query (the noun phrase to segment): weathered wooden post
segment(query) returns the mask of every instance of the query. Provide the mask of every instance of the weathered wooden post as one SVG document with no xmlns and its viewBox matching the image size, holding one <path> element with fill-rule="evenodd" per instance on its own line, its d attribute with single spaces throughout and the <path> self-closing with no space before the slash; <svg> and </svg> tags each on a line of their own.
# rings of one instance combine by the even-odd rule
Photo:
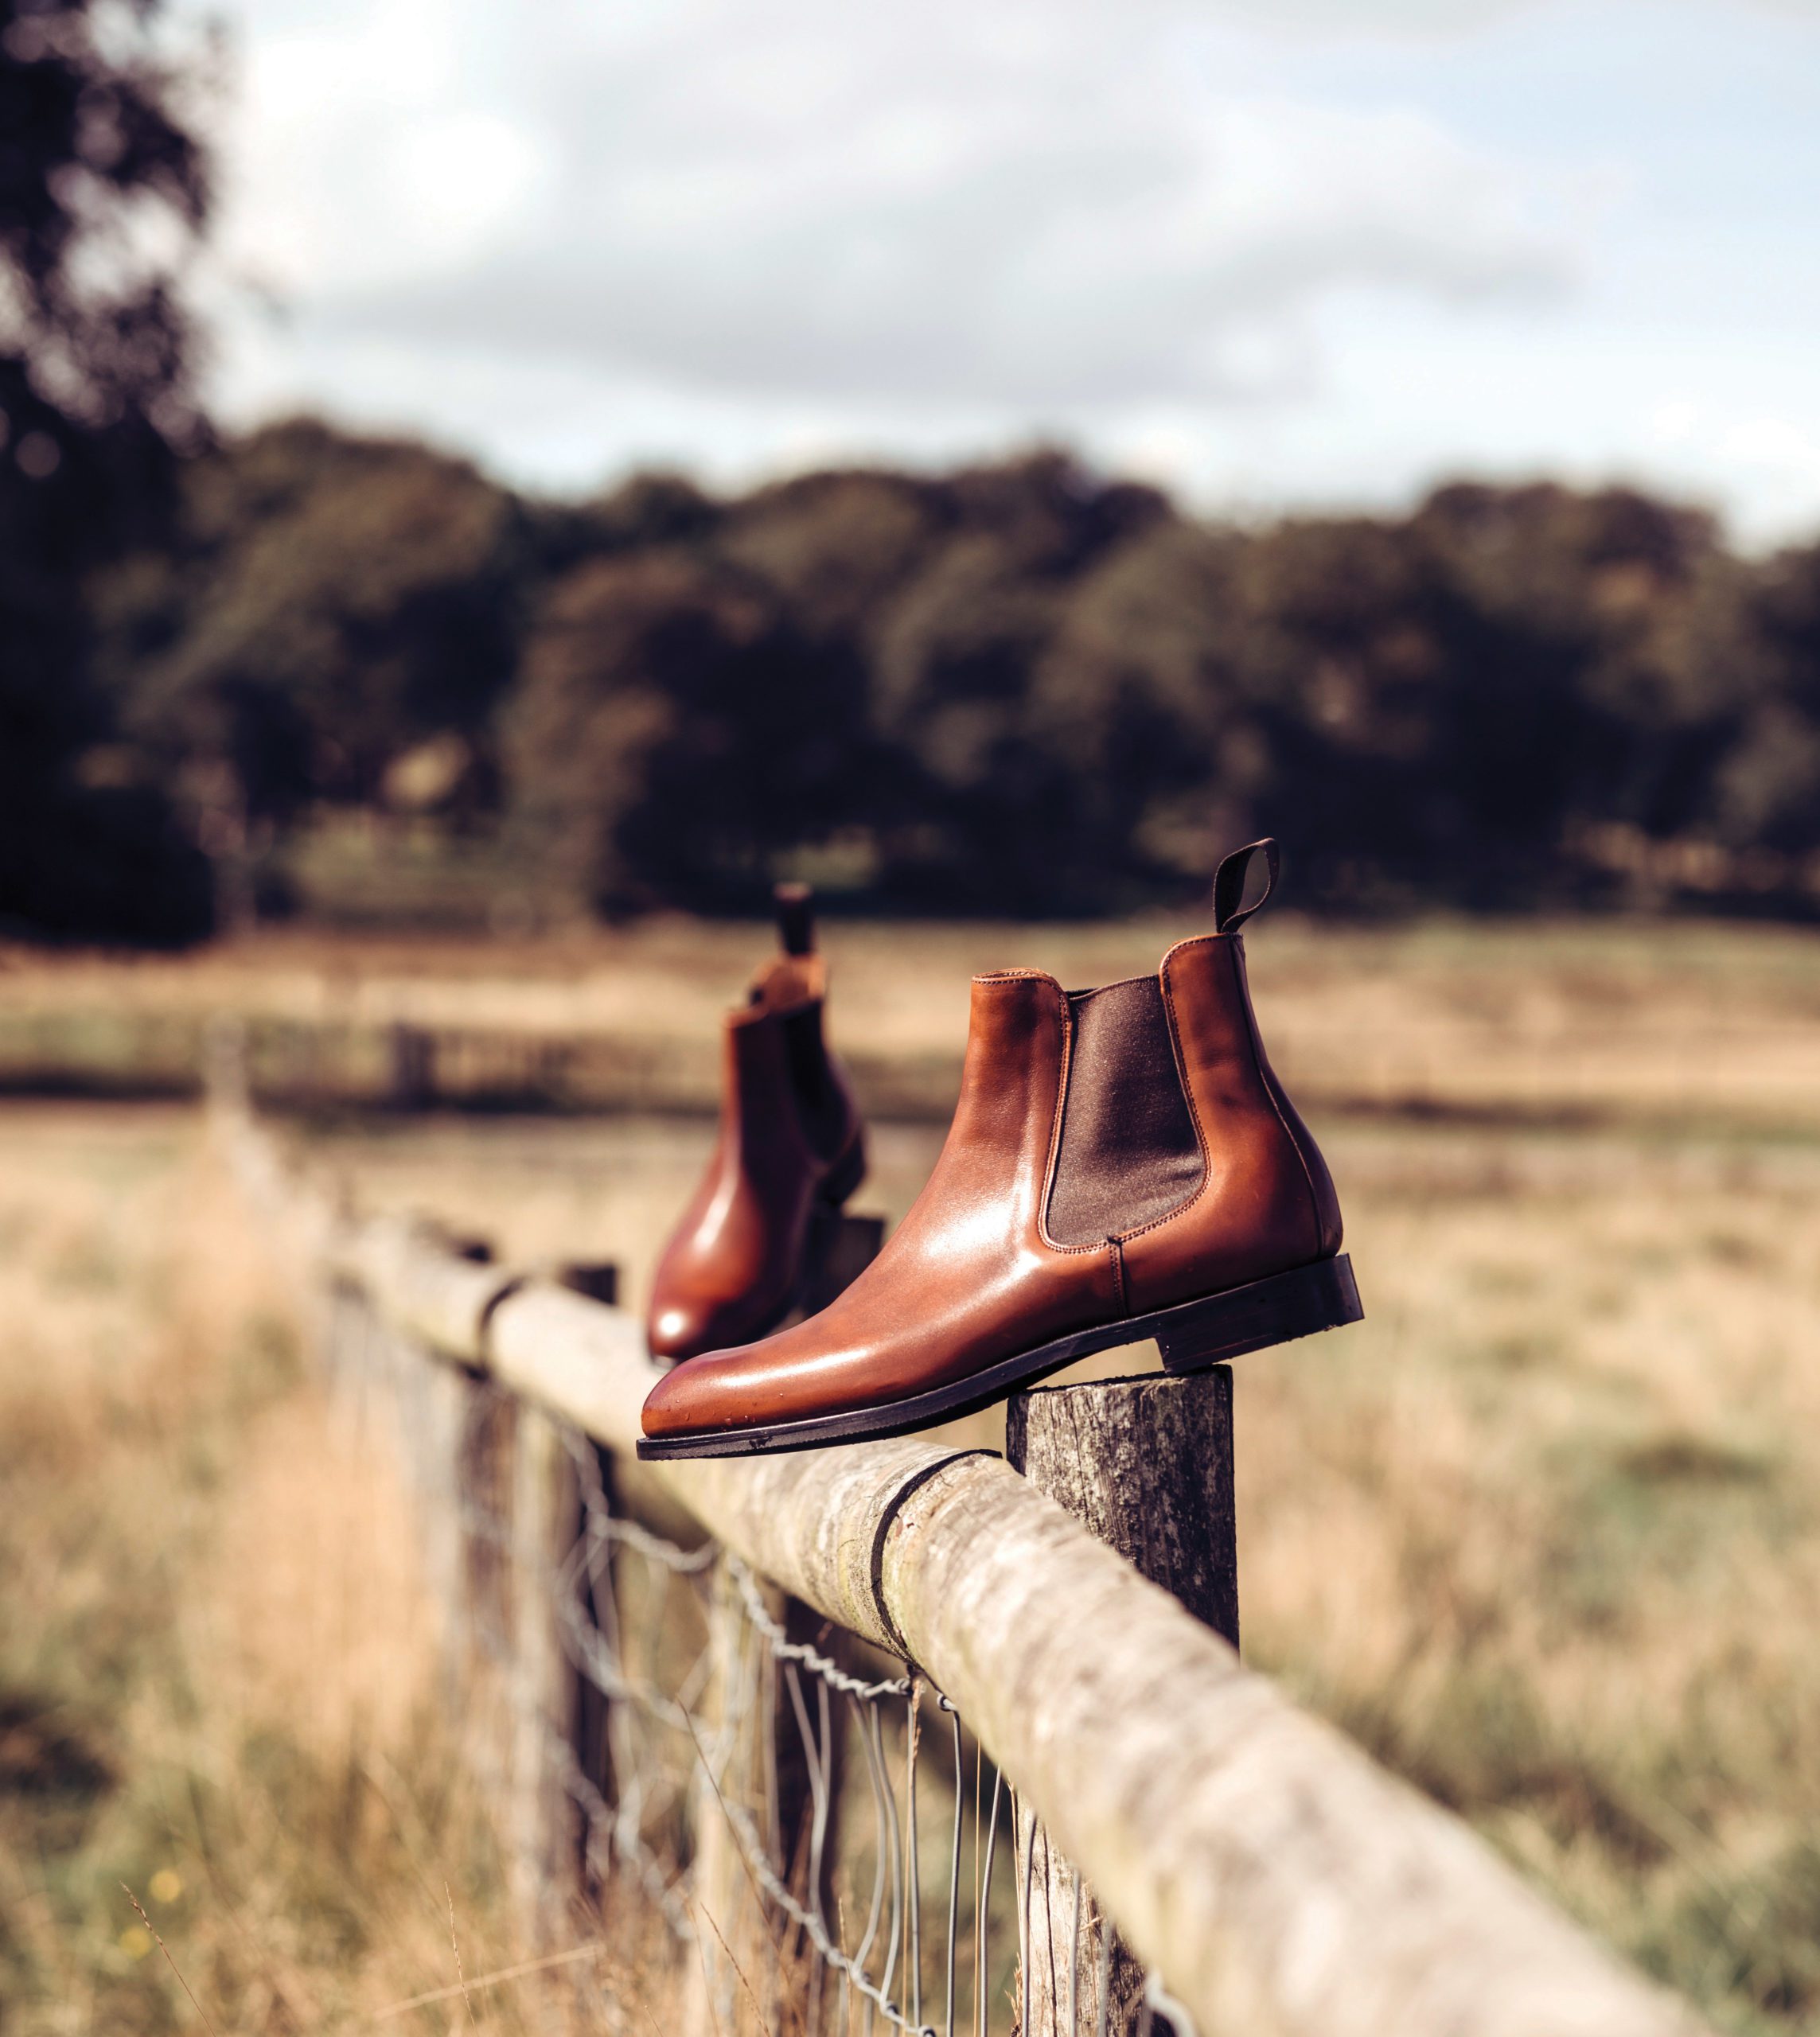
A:
<svg viewBox="0 0 1820 2037">
<path fill-rule="evenodd" d="M 751 1815 L 762 1832 L 766 1813 L 756 1800 L 763 1770 L 758 1741 L 758 1687 L 750 1652 L 750 1634 L 742 1616 L 730 1562 L 723 1556 L 715 1565 L 708 1612 L 711 1673 L 696 1723 L 698 1765 L 688 1793 L 693 1845 L 689 1909 L 696 1939 L 683 1983 L 680 2022 L 684 2037 L 723 2037 L 747 2025 L 748 2016 L 739 2014 L 739 1981 L 750 1968 L 749 1938 L 756 1907 L 728 1813 Z"/>
<path fill-rule="evenodd" d="M 617 1261 L 563 1261 L 551 1268 L 551 1276 L 557 1284 L 610 1307 L 618 1304 L 619 1288 L 619 1269 Z"/>
<path fill-rule="evenodd" d="M 1152 1376 L 1038 1389 L 1014 1396 L 1007 1407 L 1007 1459 L 1031 1482 L 1236 1646 L 1238 1632 L 1231 1372 L 1224 1365 L 1193 1377 Z M 1070 2031 L 1124 2033 L 1135 2027 L 1144 1991 L 1144 1970 L 1120 1944 L 1074 1868 L 1051 1850 L 1027 1808 L 1020 1814 L 1017 1856 L 1021 1879 L 1029 1862 L 1022 2037 L 1050 2037 Z"/>
<path fill-rule="evenodd" d="M 389 1104 L 404 1112 L 427 1109 L 435 1100 L 436 1042 L 431 1032 L 400 1021 L 389 1029 Z"/>
<path fill-rule="evenodd" d="M 568 1794 L 562 1750 L 573 1746 L 577 1726 L 575 1677 L 562 1644 L 554 1587 L 556 1569 L 574 1545 L 580 1509 L 574 1466 L 557 1425 L 532 1406 L 520 1404 L 516 1412 L 511 1530 L 512 1572 L 512 1655 L 510 1672 L 512 1741 L 509 1846 L 522 1914 L 539 1946 L 554 1942 L 577 1883 L 579 1848 L 577 1810 Z"/>
<path fill-rule="evenodd" d="M 454 1636 L 467 1754 L 498 1831 L 506 1836 L 512 1830 L 512 1671 L 515 1621 L 512 1531 L 517 1402 L 476 1374 L 463 1373 L 461 1420 L 454 1455 L 454 1481 L 448 1498 L 459 1527 L 462 1551 L 461 1622 Z"/>
<path fill-rule="evenodd" d="M 425 1584 L 439 1622 L 444 1685 L 452 1708 L 464 1704 L 470 1575 L 461 1488 L 464 1442 L 474 1400 L 481 1389 L 466 1373 L 435 1361 L 426 1350 L 400 1336 L 373 1315 L 370 1298 L 360 1296 L 368 1346 L 387 1368 L 387 1440 L 406 1473 L 416 1510 Z M 367 1431 L 376 1434 L 378 1420 L 369 1416 Z M 376 1377 L 366 1390 L 372 1394 L 380 1383 Z"/>
</svg>

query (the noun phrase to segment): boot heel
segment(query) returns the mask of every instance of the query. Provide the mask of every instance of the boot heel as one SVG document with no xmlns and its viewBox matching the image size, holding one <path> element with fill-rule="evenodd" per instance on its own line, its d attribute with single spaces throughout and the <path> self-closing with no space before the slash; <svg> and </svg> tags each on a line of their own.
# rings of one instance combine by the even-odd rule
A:
<svg viewBox="0 0 1820 2037">
<path fill-rule="evenodd" d="M 1349 1257 L 1343 1254 L 1162 1312 L 1152 1320 L 1165 1369 L 1174 1374 L 1205 1369 L 1243 1353 L 1362 1320 L 1363 1313 Z"/>
</svg>

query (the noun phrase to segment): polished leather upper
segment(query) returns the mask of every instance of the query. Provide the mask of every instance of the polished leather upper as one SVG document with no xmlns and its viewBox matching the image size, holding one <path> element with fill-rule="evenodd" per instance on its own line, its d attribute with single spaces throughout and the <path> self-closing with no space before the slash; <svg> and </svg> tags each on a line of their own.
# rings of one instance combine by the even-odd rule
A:
<svg viewBox="0 0 1820 2037">
<path fill-rule="evenodd" d="M 863 1170 L 863 1138 L 859 1116 L 842 1069 L 820 1045 L 822 963 L 815 956 L 779 956 L 754 980 L 752 1003 L 728 1017 L 723 1040 L 722 1105 L 716 1147 L 707 1169 L 658 1264 L 647 1329 L 653 1356 L 672 1362 L 763 1333 L 795 1303 L 817 1205 L 851 1190 Z M 805 1037 L 823 1091 L 818 1111 L 805 1109 L 800 1068 L 792 1069 L 793 1026 L 799 1056 Z"/>
<path fill-rule="evenodd" d="M 821 1314 L 754 1344 L 708 1352 L 659 1383 L 645 1403 L 644 1429 L 654 1437 L 799 1419 L 887 1403 L 975 1374 L 996 1361 L 1071 1331 L 1116 1322 L 1313 1261 L 1339 1248 L 1339 1208 L 1325 1166 L 1270 1072 L 1257 1040 L 1237 934 L 1214 934 L 1171 949 L 1159 973 L 1177 1065 L 1203 1157 L 1198 1178 L 1175 1208 L 1089 1244 L 1059 1246 L 1045 1228 L 1068 1090 L 1070 1002 L 1052 976 L 1022 971 L 976 977 L 961 1096 L 930 1180 L 878 1259 Z"/>
<path fill-rule="evenodd" d="M 1241 937 L 1216 933 L 1179 944 L 1165 958 L 1159 973 L 1183 1081 L 1204 1157 L 1202 1188 L 1181 1209 L 1130 1235 L 1122 1246 L 1130 1314 L 1144 1314 L 1338 1253 L 1341 1240 L 1338 1201 L 1325 1163 L 1271 1071 L 1258 1034 L 1247 983 Z"/>
</svg>

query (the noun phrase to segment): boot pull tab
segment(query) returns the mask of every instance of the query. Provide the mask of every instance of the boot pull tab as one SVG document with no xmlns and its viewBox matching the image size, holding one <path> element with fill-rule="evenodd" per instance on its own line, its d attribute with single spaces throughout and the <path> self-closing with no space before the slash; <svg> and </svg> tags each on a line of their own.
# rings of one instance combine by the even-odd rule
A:
<svg viewBox="0 0 1820 2037">
<path fill-rule="evenodd" d="M 813 890 L 809 886 L 799 882 L 778 883 L 773 891 L 779 937 L 785 952 L 792 956 L 805 956 L 815 951 L 815 929 Z"/>
<path fill-rule="evenodd" d="M 1280 870 L 1279 847 L 1276 839 L 1266 837 L 1239 848 L 1226 857 L 1217 869 L 1214 888 L 1214 912 L 1216 931 L 1222 933 L 1234 933 L 1265 903 L 1273 890 Z M 1253 859 L 1261 851 L 1266 862 L 1266 878 L 1262 892 L 1251 906 L 1241 907 Z"/>
</svg>

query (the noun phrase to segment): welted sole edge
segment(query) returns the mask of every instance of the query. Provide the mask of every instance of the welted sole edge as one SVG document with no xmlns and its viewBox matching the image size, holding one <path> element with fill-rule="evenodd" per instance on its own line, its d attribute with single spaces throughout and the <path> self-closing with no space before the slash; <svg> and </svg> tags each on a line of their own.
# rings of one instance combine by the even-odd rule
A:
<svg viewBox="0 0 1820 2037">
<path fill-rule="evenodd" d="M 825 1416 L 639 1439 L 637 1456 L 649 1462 L 779 1454 L 905 1435 L 986 1407 L 1085 1357 L 1155 1338 L 1168 1373 L 1181 1374 L 1202 1370 L 1250 1352 L 1362 1320 L 1363 1313 L 1349 1256 L 1342 1254 L 1210 1296 L 1065 1336 L 1005 1359 L 982 1372 L 895 1402 Z"/>
</svg>

